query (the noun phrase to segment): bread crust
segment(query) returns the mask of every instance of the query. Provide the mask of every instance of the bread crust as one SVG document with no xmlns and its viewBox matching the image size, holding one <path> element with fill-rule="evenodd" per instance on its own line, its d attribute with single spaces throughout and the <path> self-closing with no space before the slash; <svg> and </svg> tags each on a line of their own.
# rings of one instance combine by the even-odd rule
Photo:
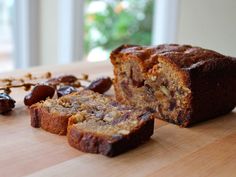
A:
<svg viewBox="0 0 236 177">
<path fill-rule="evenodd" d="M 155 68 L 161 59 L 171 64 L 171 69 L 176 70 L 178 74 L 182 79 L 182 84 L 189 88 L 191 92 L 189 104 L 189 109 L 188 114 L 185 115 L 186 118 L 184 122 L 176 122 L 170 119 L 159 117 L 160 118 L 185 127 L 192 125 L 194 123 L 210 119 L 227 113 L 234 109 L 236 102 L 236 59 L 232 57 L 222 55 L 214 51 L 188 45 L 168 44 L 149 47 L 133 45 L 123 45 L 119 47 L 112 52 L 110 57 L 114 68 L 114 73 L 115 77 L 114 81 L 114 85 L 116 97 L 119 101 L 126 104 L 130 104 L 130 100 L 123 96 L 118 84 L 118 75 L 120 74 L 118 69 L 120 64 L 130 61 L 136 62 L 140 69 L 140 72 L 145 76 L 154 71 L 155 73 Z"/>
<path fill-rule="evenodd" d="M 142 69 L 147 72 L 150 69 L 156 64 L 158 63 L 158 57 L 161 57 L 168 58 L 171 62 L 176 64 L 178 68 L 185 69 L 189 69 L 197 67 L 202 65 L 206 61 L 218 59 L 223 59 L 233 60 L 233 58 L 231 57 L 225 56 L 212 50 L 205 49 L 198 47 L 194 47 L 190 45 L 167 44 L 162 44 L 164 45 L 153 46 L 149 46 L 127 45 L 123 45 L 112 51 L 110 58 L 111 58 L 111 61 L 115 66 L 116 62 L 116 58 L 120 58 L 123 61 L 128 60 L 127 56 L 134 58 L 142 65 Z M 216 62 L 220 62 L 220 60 L 219 61 Z"/>
<path fill-rule="evenodd" d="M 226 114 L 233 110 L 236 104 L 236 61 L 232 58 L 223 58 L 221 59 L 209 60 L 202 63 L 197 66 L 192 67 L 188 69 L 188 73 L 190 78 L 189 80 L 189 84 L 192 91 L 191 110 L 189 117 L 189 124 L 202 121 Z"/>
<path fill-rule="evenodd" d="M 69 144 L 73 147 L 81 151 L 86 152 L 107 155 L 105 156 L 112 157 L 116 156 L 131 149 L 136 147 L 141 144 L 150 139 L 151 135 L 153 134 L 154 128 L 154 118 L 151 114 L 150 116 L 151 117 L 147 119 L 142 121 L 141 122 L 138 127 L 137 127 L 131 132 L 127 135 L 115 136 L 111 139 L 108 139 L 108 137 L 89 132 L 82 131 L 78 129 L 75 125 L 74 117 L 73 116 L 69 119 L 68 132 L 67 136 Z"/>
<path fill-rule="evenodd" d="M 63 116 L 59 114 L 55 114 L 49 113 L 47 109 L 42 107 L 41 104 L 42 103 L 38 103 L 33 105 L 29 108 L 30 110 L 31 122 L 31 126 L 35 128 L 40 128 L 40 127 L 45 130 L 54 134 L 62 135 L 66 135 L 67 134 L 67 130 L 68 120 L 70 116 L 71 115 Z"/>
</svg>

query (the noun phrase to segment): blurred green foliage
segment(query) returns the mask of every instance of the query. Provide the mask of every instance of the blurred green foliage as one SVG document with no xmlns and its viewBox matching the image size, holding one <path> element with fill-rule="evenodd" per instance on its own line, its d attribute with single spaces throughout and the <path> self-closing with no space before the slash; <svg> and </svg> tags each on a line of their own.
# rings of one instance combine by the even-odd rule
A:
<svg viewBox="0 0 236 177">
<path fill-rule="evenodd" d="M 86 0 L 85 25 L 85 47 L 86 55 L 92 49 L 96 47 L 100 47 L 106 51 L 110 52 L 113 49 L 124 43 L 132 44 L 149 45 L 151 42 L 152 18 L 153 18 L 153 0 L 104 0 L 102 1 Z M 93 6 L 91 9 L 91 3 L 94 3 L 95 9 Z M 103 8 L 100 7 L 101 3 Z M 98 9 L 101 8 L 101 10 Z"/>
</svg>

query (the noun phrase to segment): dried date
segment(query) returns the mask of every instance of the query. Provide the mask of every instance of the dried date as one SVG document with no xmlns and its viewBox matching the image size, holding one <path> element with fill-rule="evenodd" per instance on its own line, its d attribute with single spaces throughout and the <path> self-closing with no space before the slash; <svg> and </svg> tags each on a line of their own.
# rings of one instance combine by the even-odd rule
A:
<svg viewBox="0 0 236 177">
<path fill-rule="evenodd" d="M 77 89 L 71 86 L 64 86 L 60 87 L 57 91 L 57 96 L 59 97 L 70 94 L 70 93 L 78 91 L 77 90 Z"/>
<path fill-rule="evenodd" d="M 132 91 L 130 90 L 128 81 L 123 80 L 120 84 L 120 86 L 122 90 L 125 94 L 126 96 L 131 97 L 133 96 Z"/>
<path fill-rule="evenodd" d="M 169 103 L 169 108 L 168 109 L 169 111 L 173 111 L 175 109 L 176 105 L 176 100 L 175 99 L 171 99 Z"/>
<path fill-rule="evenodd" d="M 132 84 L 136 87 L 138 88 L 143 86 L 144 85 L 144 81 L 138 81 L 134 79 L 132 79 Z"/>
<path fill-rule="evenodd" d="M 15 100 L 11 98 L 8 94 L 4 93 L 0 93 L 0 114 L 3 114 L 8 112 L 12 110 L 15 106 Z"/>
<path fill-rule="evenodd" d="M 59 76 L 48 80 L 47 82 L 48 84 L 57 85 L 61 83 L 73 83 L 77 81 L 78 80 L 77 77 L 76 77 L 73 75 L 61 75 L 63 76 Z"/>
<path fill-rule="evenodd" d="M 55 89 L 52 87 L 48 85 L 43 84 L 39 84 L 35 86 L 29 94 L 25 96 L 24 100 L 24 104 L 27 106 L 31 106 L 31 105 L 40 101 L 44 100 L 49 97 L 52 98 L 55 92 Z"/>
<path fill-rule="evenodd" d="M 140 88 L 138 87 L 142 87 L 144 84 L 144 80 L 143 80 L 139 77 L 136 76 L 135 78 L 134 75 L 135 77 L 134 72 L 134 68 L 133 67 L 130 71 L 130 75 L 131 81 L 134 86 Z M 138 71 L 135 72 L 136 74 L 137 72 Z"/>
<path fill-rule="evenodd" d="M 91 82 L 89 86 L 85 88 L 91 90 L 95 92 L 97 92 L 101 94 L 102 94 L 110 89 L 111 85 L 112 85 L 112 81 L 110 77 L 101 77 L 103 78 L 99 78 Z"/>
</svg>

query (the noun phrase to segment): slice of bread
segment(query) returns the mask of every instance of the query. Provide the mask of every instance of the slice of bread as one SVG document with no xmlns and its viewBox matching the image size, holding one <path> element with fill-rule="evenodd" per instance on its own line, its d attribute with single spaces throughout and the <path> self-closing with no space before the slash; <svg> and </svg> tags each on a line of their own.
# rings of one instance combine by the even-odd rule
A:
<svg viewBox="0 0 236 177">
<path fill-rule="evenodd" d="M 62 135 L 66 135 L 67 132 L 68 118 L 74 114 L 78 112 L 80 106 L 79 97 L 79 93 L 76 92 L 59 98 L 60 99 L 48 99 L 42 102 L 37 103 L 31 106 L 30 108 L 31 122 L 31 126 L 36 128 L 40 128 L 40 127 L 45 130 L 52 133 Z"/>
<path fill-rule="evenodd" d="M 135 147 L 148 140 L 153 133 L 154 125 L 154 120 L 152 112 L 134 109 L 130 107 L 122 105 L 105 96 L 90 91 L 85 93 L 88 95 L 91 95 L 89 101 L 82 105 L 84 109 L 76 114 L 69 118 L 68 132 L 67 136 L 70 145 L 84 152 L 95 153 L 99 153 L 111 157 L 119 154 Z"/>
<path fill-rule="evenodd" d="M 40 127 L 45 130 L 52 133 L 62 135 L 66 135 L 67 132 L 68 118 L 75 114 L 79 111 L 81 111 L 85 109 L 90 109 L 94 106 L 90 104 L 92 103 L 91 102 L 95 97 L 99 97 L 100 94 L 98 94 L 92 91 L 88 90 L 82 90 L 84 91 L 74 92 L 72 93 L 61 97 L 57 99 L 48 99 L 44 101 L 35 104 L 30 107 L 31 122 L 31 126 L 36 128 L 40 128 Z M 104 104 L 102 103 L 98 103 L 94 102 L 93 105 L 100 104 Z M 109 99 L 109 98 L 104 97 L 104 98 Z M 112 99 L 109 100 L 113 101 Z"/>
</svg>

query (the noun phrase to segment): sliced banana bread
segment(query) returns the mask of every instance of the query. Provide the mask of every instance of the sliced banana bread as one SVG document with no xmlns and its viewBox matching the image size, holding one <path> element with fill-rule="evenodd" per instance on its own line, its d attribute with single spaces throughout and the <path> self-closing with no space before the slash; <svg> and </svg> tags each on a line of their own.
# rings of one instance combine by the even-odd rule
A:
<svg viewBox="0 0 236 177">
<path fill-rule="evenodd" d="M 133 148 L 148 140 L 153 133 L 154 127 L 154 118 L 152 112 L 148 110 L 143 110 L 135 109 L 132 107 L 123 105 L 115 101 L 111 98 L 89 90 L 84 90 L 82 91 L 73 93 L 62 97 L 58 99 L 48 99 L 42 102 L 35 104 L 30 107 L 31 119 L 31 125 L 34 127 L 40 127 L 49 132 L 61 135 L 67 135 L 68 139 L 70 145 L 84 152 L 99 153 L 109 156 L 114 156 Z"/>
<path fill-rule="evenodd" d="M 122 105 L 114 101 L 110 98 L 104 96 L 100 94 L 89 91 L 85 91 L 81 96 L 85 99 L 88 98 L 88 101 L 81 105 L 81 111 L 69 118 L 68 132 L 67 136 L 70 145 L 84 152 L 95 153 L 99 153 L 108 156 L 114 156 L 133 148 L 148 140 L 153 133 L 154 125 L 154 120 L 152 112 L 148 111 L 137 110 L 127 106 Z"/>
<path fill-rule="evenodd" d="M 214 51 L 192 46 L 186 45 L 169 44 L 149 47 L 138 46 L 134 45 L 124 45 L 118 48 L 111 53 L 111 61 L 114 66 L 114 73 L 115 77 L 114 84 L 116 96 L 117 100 L 123 103 L 140 107 L 149 107 L 157 111 L 157 116 L 161 119 L 180 125 L 185 127 L 197 122 L 209 119 L 228 113 L 236 106 L 236 59 L 231 57 L 225 56 Z"/>
</svg>

